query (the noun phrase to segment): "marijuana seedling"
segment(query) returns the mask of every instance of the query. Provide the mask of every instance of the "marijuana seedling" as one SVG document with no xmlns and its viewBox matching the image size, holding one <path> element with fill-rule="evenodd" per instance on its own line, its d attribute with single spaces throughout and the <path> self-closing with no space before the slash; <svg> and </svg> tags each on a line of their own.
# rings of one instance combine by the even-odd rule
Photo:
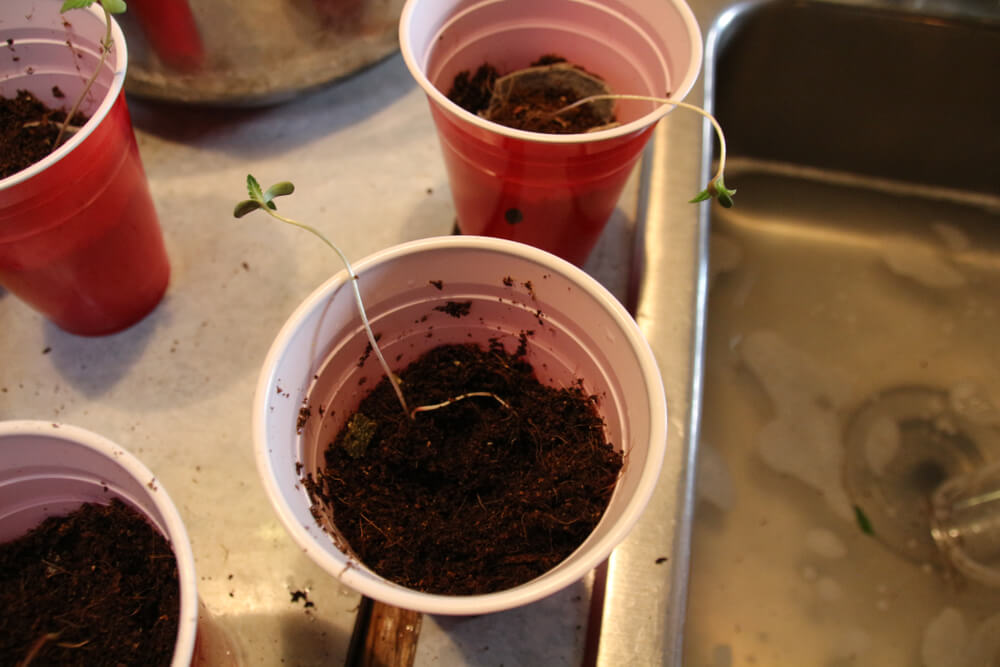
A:
<svg viewBox="0 0 1000 667">
<path fill-rule="evenodd" d="M 240 218 L 253 211 L 261 210 L 280 221 L 307 231 L 317 237 L 337 254 L 348 272 L 358 311 L 370 345 L 392 386 L 404 412 L 412 419 L 400 386 L 399 380 L 389 367 L 378 345 L 376 337 L 371 328 L 358 285 L 358 277 L 345 254 L 323 234 L 312 226 L 290 219 L 278 213 L 274 198 L 289 195 L 294 191 L 294 185 L 288 181 L 276 183 L 264 191 L 252 175 L 247 175 L 248 199 L 237 204 L 234 210 L 234 217 Z"/>
<path fill-rule="evenodd" d="M 724 175 L 727 151 L 726 141 L 722 128 L 713 115 L 698 106 L 665 98 L 638 95 L 620 94 L 602 94 L 585 97 L 552 113 L 559 114 L 591 102 L 608 99 L 650 101 L 674 106 L 695 112 L 709 120 L 718 138 L 720 145 L 720 151 L 718 165 L 715 175 L 711 178 L 709 184 L 689 202 L 694 203 L 716 198 L 723 207 L 728 208 L 733 206 L 733 196 L 737 190 L 728 188 L 724 182 Z"/>
<path fill-rule="evenodd" d="M 101 53 L 97 66 L 62 123 L 54 144 L 54 148 L 60 145 L 73 117 L 75 116 L 102 69 L 105 61 L 113 46 L 111 14 L 120 14 L 126 12 L 126 3 L 122 0 L 65 0 L 61 8 L 61 14 L 74 9 L 87 8 L 97 2 L 103 11 L 106 29 L 105 34 L 101 42 Z"/>
</svg>

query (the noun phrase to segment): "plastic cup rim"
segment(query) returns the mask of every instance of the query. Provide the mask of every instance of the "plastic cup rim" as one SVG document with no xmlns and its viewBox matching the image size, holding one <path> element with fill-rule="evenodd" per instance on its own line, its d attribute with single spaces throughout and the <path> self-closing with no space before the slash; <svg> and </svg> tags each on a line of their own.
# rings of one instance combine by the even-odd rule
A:
<svg viewBox="0 0 1000 667">
<path fill-rule="evenodd" d="M 197 591 L 194 555 L 187 532 L 176 506 L 162 485 L 158 483 L 152 489 L 145 484 L 155 476 L 141 461 L 126 449 L 103 436 L 87 429 L 69 424 L 35 420 L 0 420 L 0 441 L 7 437 L 32 436 L 60 439 L 90 449 L 105 458 L 113 465 L 122 468 L 142 486 L 146 488 L 148 496 L 162 517 L 167 538 L 175 555 L 177 563 L 180 594 L 179 624 L 171 667 L 183 667 L 189 665 L 193 655 L 196 641 L 199 600 Z"/>
<path fill-rule="evenodd" d="M 412 76 L 428 97 L 443 110 L 461 120 L 487 131 L 506 137 L 534 143 L 553 144 L 573 144 L 594 143 L 623 137 L 640 132 L 653 125 L 676 107 L 667 103 L 660 104 L 651 112 L 630 122 L 611 128 L 587 133 L 567 134 L 551 134 L 514 129 L 485 119 L 468 111 L 452 101 L 428 79 L 425 70 L 427 53 L 421 59 L 414 51 L 409 29 L 418 0 L 407 0 L 402 10 L 399 33 L 400 50 L 404 61 Z M 700 72 L 704 47 L 696 17 L 690 7 L 682 0 L 668 0 L 681 17 L 691 41 L 690 59 L 691 64 L 684 76 L 672 92 L 671 100 L 682 101 L 691 90 Z M 590 0 L 573 0 L 603 9 L 601 5 Z M 500 2 L 505 0 L 483 0 L 480 4 Z"/>
<path fill-rule="evenodd" d="M 113 77 L 107 92 L 98 107 L 84 125 L 74 134 L 49 155 L 16 173 L 0 180 L 0 191 L 11 188 L 38 175 L 68 155 L 79 145 L 84 142 L 103 121 L 114 105 L 124 85 L 127 70 L 128 52 L 123 32 L 114 17 L 110 15 L 112 40 L 114 47 L 112 53 L 115 59 L 112 63 Z M 97 7 L 92 6 L 85 9 L 103 22 L 105 13 Z M 19 26 L 6 26 L 10 28 Z"/>
</svg>

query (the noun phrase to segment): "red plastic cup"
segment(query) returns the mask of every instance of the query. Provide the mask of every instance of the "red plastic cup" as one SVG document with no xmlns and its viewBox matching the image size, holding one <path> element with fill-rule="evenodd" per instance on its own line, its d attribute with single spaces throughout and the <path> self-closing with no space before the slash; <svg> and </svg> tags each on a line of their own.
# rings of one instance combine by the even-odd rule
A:
<svg viewBox="0 0 1000 667">
<path fill-rule="evenodd" d="M 127 56 L 124 38 L 116 23 L 112 28 L 114 46 L 82 108 L 91 120 L 48 157 L 0 182 L 0 284 L 65 330 L 79 335 L 100 335 L 119 331 L 142 319 L 160 302 L 168 284 L 170 269 L 159 224 L 137 147 L 123 91 Z M 104 35 L 103 13 L 96 9 L 60 15 L 58 2 L 41 3 L 30 0 L 5 0 L 0 10 L 0 21 L 7 44 L 0 47 L 0 94 L 10 97 L 25 88 L 52 108 L 70 106 L 99 62 L 100 40 Z"/>
<path fill-rule="evenodd" d="M 407 0 L 400 22 L 400 50 L 413 76 L 427 94 L 440 141 L 461 233 L 505 238 L 534 245 L 578 264 L 584 263 L 599 238 L 657 121 L 673 108 L 652 102 L 622 101 L 616 105 L 617 127 L 583 134 L 553 135 L 511 129 L 470 113 L 446 98 L 456 74 L 490 63 L 502 74 L 528 66 L 542 55 L 556 54 L 604 79 L 615 93 L 682 99 L 694 84 L 701 66 L 702 40 L 694 15 L 683 0 L 503 0 Z"/>
<path fill-rule="evenodd" d="M 128 9 L 136 19 L 150 45 L 162 63 L 173 70 L 188 73 L 197 71 L 205 62 L 205 51 L 199 30 L 189 4 L 187 0 L 129 0 Z"/>
</svg>

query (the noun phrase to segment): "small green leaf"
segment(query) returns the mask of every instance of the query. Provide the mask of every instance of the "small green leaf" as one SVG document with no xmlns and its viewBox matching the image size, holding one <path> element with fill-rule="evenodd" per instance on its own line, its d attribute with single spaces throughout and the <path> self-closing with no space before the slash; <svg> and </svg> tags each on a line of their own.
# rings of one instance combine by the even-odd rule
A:
<svg viewBox="0 0 1000 667">
<path fill-rule="evenodd" d="M 252 175 L 248 174 L 247 179 L 247 188 L 250 199 L 251 199 L 261 204 L 265 203 L 263 192 L 257 180 Z"/>
<path fill-rule="evenodd" d="M 690 200 L 689 199 L 689 203 L 697 203 L 711 199 L 713 195 L 706 188 L 698 193 L 695 197 Z"/>
<path fill-rule="evenodd" d="M 859 506 L 854 506 L 855 517 L 862 532 L 868 535 L 874 535 L 874 529 L 869 519 Z"/>
<path fill-rule="evenodd" d="M 125 12 L 127 8 L 126 3 L 122 0 L 101 0 L 102 6 L 111 14 L 120 14 Z"/>
<path fill-rule="evenodd" d="M 713 198 L 717 198 L 720 204 L 726 208 L 731 208 L 734 204 L 732 196 L 736 193 L 736 189 L 730 189 L 726 187 L 723 179 L 721 176 L 713 182 L 688 202 L 691 203 L 699 203 Z"/>
<path fill-rule="evenodd" d="M 726 191 L 719 192 L 718 199 L 719 203 L 725 208 L 731 208 L 734 203 L 730 192 Z"/>
<path fill-rule="evenodd" d="M 255 210 L 256 210 L 262 207 L 258 202 L 251 200 L 244 200 L 237 204 L 234 209 L 234 217 L 240 218 Z"/>
<path fill-rule="evenodd" d="M 355 459 L 361 458 L 365 453 L 376 431 L 377 423 L 358 411 L 349 419 L 342 444 L 348 455 Z"/>
<path fill-rule="evenodd" d="M 270 201 L 275 197 L 289 195 L 294 192 L 294 185 L 288 181 L 283 181 L 270 186 L 264 193 L 264 197 L 266 201 Z"/>
<path fill-rule="evenodd" d="M 65 12 L 75 9 L 82 9 L 90 6 L 97 0 L 65 0 L 60 11 Z"/>
<path fill-rule="evenodd" d="M 248 174 L 247 179 L 247 188 L 250 200 L 257 203 L 259 207 L 266 207 L 272 210 L 277 210 L 277 207 L 273 201 L 275 197 L 292 194 L 294 191 L 294 186 L 291 182 L 285 181 L 279 182 L 271 186 L 264 192 L 259 183 L 253 176 Z M 250 208 L 246 208 L 243 212 L 244 215 L 249 212 L 256 209 Z M 244 201 L 236 208 L 241 211 L 241 207 L 246 206 Z"/>
<path fill-rule="evenodd" d="M 109 14 L 120 14 L 125 12 L 127 8 L 126 3 L 122 0 L 65 0 L 60 11 L 65 12 L 75 9 L 81 9 L 89 7 L 96 3 L 100 4 Z"/>
<path fill-rule="evenodd" d="M 721 204 L 727 208 L 731 207 L 733 204 L 732 196 L 736 194 L 736 190 L 728 188 L 725 184 L 722 175 L 713 183 L 713 187 Z"/>
</svg>

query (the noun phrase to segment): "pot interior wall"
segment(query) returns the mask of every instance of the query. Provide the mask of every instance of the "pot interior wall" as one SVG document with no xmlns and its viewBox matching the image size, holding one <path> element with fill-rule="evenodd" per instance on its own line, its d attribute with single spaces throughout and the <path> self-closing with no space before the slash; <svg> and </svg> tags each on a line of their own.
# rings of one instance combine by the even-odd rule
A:
<svg viewBox="0 0 1000 667">
<path fill-rule="evenodd" d="M 371 309 L 373 330 L 380 335 L 380 348 L 394 370 L 400 370 L 427 351 L 439 345 L 473 343 L 485 348 L 493 340 L 501 340 L 509 353 L 517 348 L 521 334 L 529 332 L 527 357 L 540 381 L 550 386 L 569 387 L 582 380 L 585 392 L 599 396 L 598 408 L 605 420 L 607 437 L 617 449 L 634 450 L 623 402 L 627 387 L 617 375 L 615 367 L 586 327 L 566 318 L 553 302 L 538 298 L 533 300 L 521 282 L 509 287 L 503 285 L 503 276 L 497 275 L 495 285 L 448 283 L 442 292 L 429 285 L 410 294 L 374 304 Z M 368 340 L 359 324 L 351 328 L 346 341 L 332 348 L 308 394 L 307 404 L 314 417 L 308 420 L 301 439 L 301 453 L 305 471 L 314 471 L 323 465 L 323 453 L 363 398 L 384 376 L 375 354 L 367 354 Z M 471 303 L 469 315 L 459 319 L 436 309 L 450 302 Z M 332 516 L 324 516 L 324 529 L 334 532 Z M 419 397 L 409 397 L 410 409 L 419 405 Z M 533 290 L 544 290 L 549 279 L 541 278 L 542 285 Z M 611 341 L 615 335 L 609 329 L 603 331 Z M 641 446 L 635 457 L 642 460 Z"/>
<path fill-rule="evenodd" d="M 150 479 L 141 481 L 136 479 L 112 458 L 74 441 L 35 434 L 7 435 L 0 440 L 0 541 L 7 541 L 22 536 L 50 516 L 65 515 L 87 502 L 106 504 L 116 497 L 146 516 L 162 534 L 168 535 L 165 520 L 150 497 L 145 484 L 155 485 L 156 481 L 150 474 Z"/>
<path fill-rule="evenodd" d="M 19 90 L 28 90 L 50 108 L 69 108 L 83 89 L 90 74 L 94 71 L 99 60 L 105 28 L 98 15 L 85 11 L 73 11 L 64 16 L 58 12 L 59 2 L 26 2 L 22 0 L 5 0 L 0 10 L 0 25 L 4 26 L 2 35 L 5 42 L 0 48 L 0 95 L 13 98 Z M 126 56 L 112 52 L 80 109 L 89 116 L 97 109 L 113 82 L 115 67 Z"/>
<path fill-rule="evenodd" d="M 677 84 L 670 65 L 655 41 L 655 37 L 609 7 L 573 2 L 539 3 L 535 2 L 483 3 L 446 24 L 435 38 L 429 41 L 426 72 L 429 81 L 447 96 L 455 76 L 462 71 L 474 72 L 483 63 L 490 63 L 502 74 L 526 67 L 543 55 L 558 55 L 600 77 L 608 83 L 612 92 L 656 96 L 662 96 Z M 619 101 L 617 105 L 618 120 L 624 123 L 636 120 L 654 109 L 653 102 Z"/>
</svg>

